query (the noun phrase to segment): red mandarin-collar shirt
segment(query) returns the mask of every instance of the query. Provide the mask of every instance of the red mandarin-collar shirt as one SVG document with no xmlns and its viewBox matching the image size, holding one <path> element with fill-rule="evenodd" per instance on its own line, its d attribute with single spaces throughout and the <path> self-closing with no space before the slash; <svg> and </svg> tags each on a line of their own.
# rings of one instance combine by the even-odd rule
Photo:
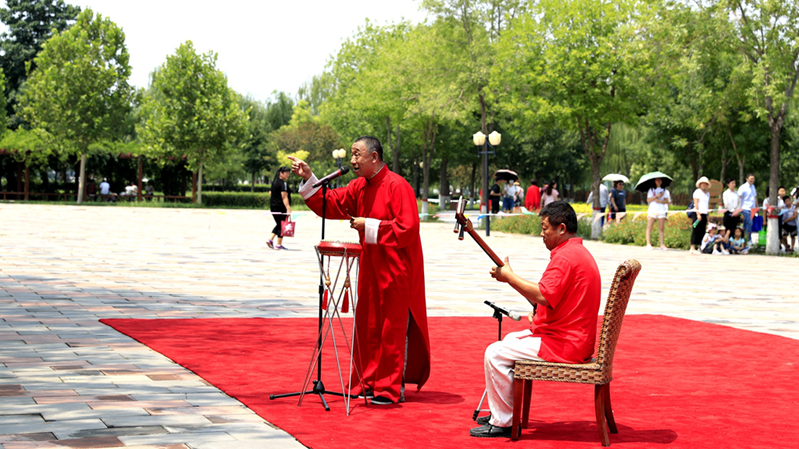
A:
<svg viewBox="0 0 799 449">
<path fill-rule="evenodd" d="M 581 363 L 590 361 L 595 347 L 597 330 L 597 317 L 600 305 L 601 287 L 601 280 L 598 268 L 592 254 L 583 246 L 581 238 L 572 238 L 552 250 L 550 255 L 551 259 L 539 283 L 541 293 L 548 303 L 548 307 L 539 307 L 534 318 L 534 323 L 530 329 L 535 337 L 540 337 L 542 341 L 539 356 L 547 361 L 565 363 Z"/>
</svg>

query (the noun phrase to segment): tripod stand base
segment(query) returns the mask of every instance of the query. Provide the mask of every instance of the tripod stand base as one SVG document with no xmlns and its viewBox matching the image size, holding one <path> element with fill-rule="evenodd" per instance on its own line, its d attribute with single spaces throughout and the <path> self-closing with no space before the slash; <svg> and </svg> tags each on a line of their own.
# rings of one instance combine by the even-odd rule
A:
<svg viewBox="0 0 799 449">
<path fill-rule="evenodd" d="M 320 380 L 312 380 L 314 386 L 312 390 L 304 392 L 299 392 L 282 394 L 276 395 L 272 394 L 268 397 L 271 400 L 288 397 L 299 396 L 307 394 L 313 394 L 318 395 L 326 411 L 330 411 L 330 408 L 324 396 L 325 394 L 346 397 L 348 396 L 343 393 L 331 391 L 326 391 L 323 382 Z"/>
</svg>

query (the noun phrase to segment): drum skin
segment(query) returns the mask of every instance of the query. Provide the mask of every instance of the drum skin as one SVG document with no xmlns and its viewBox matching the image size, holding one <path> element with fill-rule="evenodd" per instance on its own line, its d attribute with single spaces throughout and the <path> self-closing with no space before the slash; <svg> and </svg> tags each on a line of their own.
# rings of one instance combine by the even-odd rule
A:
<svg viewBox="0 0 799 449">
<path fill-rule="evenodd" d="M 351 242 L 347 242 L 329 241 L 325 240 L 320 242 L 316 247 L 320 254 L 332 256 L 343 256 L 345 252 L 350 256 L 359 256 L 362 251 L 362 247 L 359 243 Z"/>
</svg>

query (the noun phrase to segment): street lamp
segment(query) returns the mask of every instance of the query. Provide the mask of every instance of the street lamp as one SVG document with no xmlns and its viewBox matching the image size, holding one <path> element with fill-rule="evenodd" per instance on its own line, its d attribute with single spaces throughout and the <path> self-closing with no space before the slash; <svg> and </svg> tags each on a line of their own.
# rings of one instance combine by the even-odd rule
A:
<svg viewBox="0 0 799 449">
<path fill-rule="evenodd" d="M 501 134 L 495 131 L 491 132 L 487 137 L 483 132 L 479 131 L 473 135 L 473 141 L 476 146 L 482 147 L 482 151 L 478 152 L 483 156 L 483 195 L 482 202 L 486 208 L 486 236 L 490 236 L 490 210 L 488 206 L 489 193 L 488 190 L 488 154 L 495 154 L 495 151 L 489 151 L 488 147 L 493 148 L 501 143 Z"/>
<path fill-rule="evenodd" d="M 343 164 L 342 160 L 347 157 L 346 156 L 346 150 L 342 148 L 343 149 L 339 149 L 333 150 L 332 155 L 334 157 L 336 166 L 340 170 Z M 340 185 L 340 180 L 337 180 L 337 187 L 341 186 Z"/>
</svg>

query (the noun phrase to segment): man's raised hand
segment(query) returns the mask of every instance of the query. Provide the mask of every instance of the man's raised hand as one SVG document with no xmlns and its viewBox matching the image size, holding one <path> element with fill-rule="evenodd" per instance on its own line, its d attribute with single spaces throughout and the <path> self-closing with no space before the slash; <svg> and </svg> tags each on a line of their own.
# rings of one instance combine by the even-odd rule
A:
<svg viewBox="0 0 799 449">
<path fill-rule="evenodd" d="M 310 168 L 307 163 L 295 157 L 291 156 L 287 156 L 292 162 L 291 170 L 295 174 L 301 177 L 305 182 L 311 177 L 312 173 Z"/>
</svg>

